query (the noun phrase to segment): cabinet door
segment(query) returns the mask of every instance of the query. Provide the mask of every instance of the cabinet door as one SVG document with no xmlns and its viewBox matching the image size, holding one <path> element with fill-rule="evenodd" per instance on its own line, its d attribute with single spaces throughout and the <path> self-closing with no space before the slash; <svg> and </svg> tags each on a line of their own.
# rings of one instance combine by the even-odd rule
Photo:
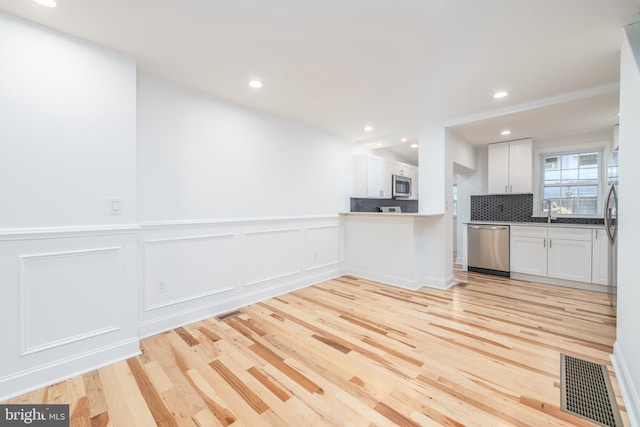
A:
<svg viewBox="0 0 640 427">
<path fill-rule="evenodd" d="M 591 260 L 592 246 L 591 241 L 558 239 L 550 238 L 548 252 L 548 276 L 555 278 L 583 282 L 591 282 L 591 275 L 592 271 Z"/>
<path fill-rule="evenodd" d="M 392 175 L 407 176 L 408 176 L 408 166 L 410 166 L 406 164 L 401 162 L 393 161 L 390 166 Z"/>
<path fill-rule="evenodd" d="M 369 197 L 378 198 L 386 198 L 390 197 L 391 189 L 391 176 L 389 166 L 389 161 L 385 159 L 373 156 L 369 156 L 368 161 L 368 189 L 367 193 Z"/>
<path fill-rule="evenodd" d="M 496 143 L 488 145 L 488 192 L 491 194 L 501 194 L 509 192 L 509 143 Z"/>
<path fill-rule="evenodd" d="M 514 272 L 526 274 L 545 276 L 547 275 L 547 256 L 546 237 L 532 237 L 512 234 L 510 241 L 510 270 Z"/>
<path fill-rule="evenodd" d="M 592 283 L 596 284 L 607 285 L 608 283 L 608 253 L 609 245 L 606 231 L 601 229 L 593 229 L 592 252 Z"/>
<path fill-rule="evenodd" d="M 410 199 L 414 199 L 417 200 L 418 198 L 418 167 L 413 166 L 409 165 L 406 169 L 407 169 L 407 176 L 411 178 L 411 185 L 412 185 L 411 189 L 412 195 L 411 193 Z"/>
<path fill-rule="evenodd" d="M 532 181 L 532 140 L 527 140 L 513 141 L 509 143 L 509 193 L 531 193 L 533 188 Z"/>
</svg>

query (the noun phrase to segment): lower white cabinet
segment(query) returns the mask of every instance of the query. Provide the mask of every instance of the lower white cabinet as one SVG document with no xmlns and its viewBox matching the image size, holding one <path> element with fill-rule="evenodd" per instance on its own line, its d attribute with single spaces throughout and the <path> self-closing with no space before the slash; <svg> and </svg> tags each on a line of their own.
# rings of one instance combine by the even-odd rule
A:
<svg viewBox="0 0 640 427">
<path fill-rule="evenodd" d="M 532 226 L 511 226 L 510 251 L 510 263 L 512 272 L 580 282 L 592 282 L 592 230 L 583 228 Z"/>
<path fill-rule="evenodd" d="M 547 276 L 547 227 L 517 226 L 510 226 L 510 271 L 526 274 Z"/>
<path fill-rule="evenodd" d="M 591 230 L 587 229 L 567 228 L 556 228 L 550 227 L 548 230 L 548 265 L 547 276 L 553 278 L 583 282 L 591 282 L 592 268 L 592 241 Z"/>
<path fill-rule="evenodd" d="M 608 271 L 609 265 L 608 254 L 609 244 L 606 230 L 602 229 L 592 229 L 593 236 L 592 241 L 592 283 L 604 285 L 608 285 Z"/>
</svg>

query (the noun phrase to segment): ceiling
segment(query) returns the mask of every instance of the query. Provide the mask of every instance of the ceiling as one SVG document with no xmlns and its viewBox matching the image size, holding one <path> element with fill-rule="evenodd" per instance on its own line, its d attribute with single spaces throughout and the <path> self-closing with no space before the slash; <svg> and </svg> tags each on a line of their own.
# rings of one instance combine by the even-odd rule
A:
<svg viewBox="0 0 640 427">
<path fill-rule="evenodd" d="M 396 145 L 405 136 L 409 143 L 417 141 L 418 130 L 426 124 L 441 123 L 472 144 L 484 144 L 506 139 L 560 135 L 607 128 L 617 122 L 619 67 L 619 51 L 623 38 L 623 26 L 639 20 L 640 0 L 269 0 L 57 0 L 58 8 L 48 9 L 27 0 L 0 0 L 0 10 L 135 56 L 140 71 L 216 96 L 308 124 L 363 145 Z M 257 90 L 247 86 L 250 79 L 262 79 L 264 87 Z M 491 96 L 497 90 L 509 90 L 510 96 L 497 100 Z M 508 127 L 513 133 L 505 138 L 498 133 Z M 374 127 L 369 133 L 362 129 L 367 125 Z"/>
</svg>

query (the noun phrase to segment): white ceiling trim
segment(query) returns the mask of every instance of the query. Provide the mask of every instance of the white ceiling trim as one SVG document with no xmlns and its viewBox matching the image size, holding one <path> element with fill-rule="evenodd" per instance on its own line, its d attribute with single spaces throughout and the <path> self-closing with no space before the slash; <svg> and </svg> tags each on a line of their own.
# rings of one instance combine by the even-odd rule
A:
<svg viewBox="0 0 640 427">
<path fill-rule="evenodd" d="M 446 121 L 444 125 L 445 128 L 503 116 L 509 114 L 518 113 L 578 100 L 585 99 L 604 94 L 618 92 L 619 90 L 619 83 L 617 82 L 578 91 L 519 104 L 497 109 L 491 110 Z"/>
</svg>

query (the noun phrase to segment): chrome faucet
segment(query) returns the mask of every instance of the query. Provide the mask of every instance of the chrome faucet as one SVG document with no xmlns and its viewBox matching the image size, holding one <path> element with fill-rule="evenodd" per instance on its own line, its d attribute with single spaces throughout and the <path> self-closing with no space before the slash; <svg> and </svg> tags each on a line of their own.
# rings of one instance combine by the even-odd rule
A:
<svg viewBox="0 0 640 427">
<path fill-rule="evenodd" d="M 551 201 L 548 199 L 543 199 L 541 202 L 540 208 L 543 213 L 546 209 L 547 215 L 547 222 L 551 224 Z"/>
</svg>

